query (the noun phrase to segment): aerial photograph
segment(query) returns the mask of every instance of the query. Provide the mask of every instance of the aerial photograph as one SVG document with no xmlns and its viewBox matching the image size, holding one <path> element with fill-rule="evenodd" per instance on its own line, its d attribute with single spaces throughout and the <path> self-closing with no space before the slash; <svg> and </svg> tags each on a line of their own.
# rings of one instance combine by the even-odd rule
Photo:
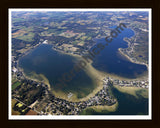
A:
<svg viewBox="0 0 160 128">
<path fill-rule="evenodd" d="M 109 118 L 117 116 L 132 116 L 137 119 L 140 116 L 146 116 L 150 115 L 150 93 L 151 89 L 150 74 L 151 67 L 150 44 L 150 9 L 129 10 L 129 9 L 120 10 L 116 9 L 61 9 L 10 9 L 9 22 L 9 77 L 9 111 L 10 117 L 19 118 L 35 117 L 54 118 L 69 117 L 78 119 L 82 117 L 87 118 L 88 115 L 94 118 Z"/>
</svg>

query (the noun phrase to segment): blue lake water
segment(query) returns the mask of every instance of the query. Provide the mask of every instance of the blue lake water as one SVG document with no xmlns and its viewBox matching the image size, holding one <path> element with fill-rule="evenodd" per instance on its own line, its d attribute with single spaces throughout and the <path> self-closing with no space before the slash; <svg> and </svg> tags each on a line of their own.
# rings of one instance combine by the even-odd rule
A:
<svg viewBox="0 0 160 128">
<path fill-rule="evenodd" d="M 148 98 L 144 98 L 141 96 L 137 94 L 138 98 L 137 98 L 134 96 L 130 95 L 126 93 L 119 92 L 117 89 L 113 88 L 112 87 L 112 92 L 115 97 L 117 98 L 118 102 L 118 107 L 116 111 L 114 112 L 109 112 L 106 110 L 101 111 L 103 112 L 97 112 L 92 109 L 88 109 L 81 112 L 81 115 L 109 115 L 148 115 Z"/>
<path fill-rule="evenodd" d="M 126 43 L 123 39 L 126 37 L 130 38 L 131 37 L 134 35 L 134 32 L 130 29 L 127 28 L 119 34 L 116 38 L 113 38 L 112 42 L 107 45 L 102 51 L 101 49 L 101 53 L 95 57 L 95 58 L 92 65 L 97 69 L 101 71 L 103 71 L 114 74 L 125 77 L 131 78 L 135 78 L 147 72 L 147 67 L 144 65 L 136 64 L 131 62 L 126 59 L 124 59 L 123 55 L 120 55 L 118 51 L 118 48 L 126 48 L 128 47 L 127 42 Z M 104 37 L 100 39 L 96 39 L 97 44 L 100 43 L 104 44 L 105 45 L 107 43 Z M 95 45 L 94 47 L 96 47 Z M 114 27 L 115 29 L 115 26 Z"/>
<path fill-rule="evenodd" d="M 38 74 L 43 74 L 49 81 L 49 82 L 55 91 L 56 90 L 62 90 L 62 91 L 67 93 L 72 92 L 77 93 L 79 99 L 89 94 L 94 89 L 96 85 L 95 85 L 90 77 L 82 70 L 81 72 L 77 73 L 75 77 L 70 81 L 69 82 L 65 82 L 65 85 L 62 84 L 62 86 L 57 86 L 57 84 L 61 82 L 58 81 L 58 79 L 62 79 L 62 75 L 65 73 L 68 73 L 72 69 L 74 65 L 77 61 L 74 57 L 64 54 L 62 54 L 52 49 L 52 45 L 49 45 L 43 44 L 34 49 L 28 54 L 20 59 L 19 62 L 20 68 L 21 66 L 24 70 L 25 74 L 28 74 L 33 71 L 37 73 Z"/>
<path fill-rule="evenodd" d="M 23 68 L 25 73 L 27 74 L 33 71 L 37 73 L 38 74 L 43 74 L 49 81 L 52 87 L 56 90 L 62 90 L 65 92 L 70 93 L 68 92 L 73 92 L 77 93 L 79 99 L 80 98 L 84 97 L 87 95 L 92 92 L 92 91 L 96 86 L 91 78 L 83 71 L 82 71 L 75 76 L 70 82 L 66 83 L 67 85 L 68 86 L 59 87 L 55 86 L 58 81 L 59 78 L 61 78 L 62 74 L 68 72 L 72 69 L 74 65 L 77 60 L 76 58 L 68 55 L 62 54 L 52 49 L 52 45 L 48 45 L 42 44 L 36 48 L 31 51 L 30 53 L 23 57 L 19 60 L 19 65 Z M 147 72 L 147 67 L 143 65 L 132 63 L 122 57 L 118 52 L 118 48 L 126 48 L 128 43 L 123 40 L 124 37 L 131 37 L 135 34 L 134 33 L 131 29 L 125 29 L 125 30 L 120 33 L 122 34 L 119 34 L 117 38 L 116 38 L 103 49 L 100 54 L 96 56 L 92 64 L 96 69 L 113 74 L 114 74 L 125 77 L 131 78 L 135 78 Z M 110 113 L 113 114 L 147 114 L 148 110 L 148 99 L 142 98 L 139 99 L 141 100 L 137 100 L 132 96 L 118 92 L 117 90 L 113 90 L 113 94 L 117 97 L 119 103 L 119 107 L 117 111 L 114 113 Z M 100 39 L 96 39 L 97 43 L 101 43 L 105 44 L 106 42 L 104 38 Z M 99 113 L 91 112 L 91 114 L 101 114 Z M 106 112 L 103 113 L 106 114 Z"/>
</svg>

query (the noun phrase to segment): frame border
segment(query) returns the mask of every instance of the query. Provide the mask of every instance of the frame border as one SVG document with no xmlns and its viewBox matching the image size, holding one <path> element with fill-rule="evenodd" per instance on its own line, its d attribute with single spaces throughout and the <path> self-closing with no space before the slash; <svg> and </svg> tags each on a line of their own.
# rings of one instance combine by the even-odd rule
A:
<svg viewBox="0 0 160 128">
<path fill-rule="evenodd" d="M 117 128 L 117 127 L 122 128 L 134 127 L 140 128 L 144 127 L 145 128 L 160 128 L 160 109 L 159 111 L 160 105 L 160 86 L 159 74 L 160 70 L 159 65 L 160 61 L 159 56 L 160 49 L 159 51 L 160 44 L 156 42 L 160 42 L 159 34 L 160 26 L 160 1 L 156 0 L 134 0 L 130 1 L 126 0 L 86 0 L 88 1 L 82 0 L 69 0 L 71 1 L 62 0 L 56 1 L 58 0 L 23 0 L 23 2 L 20 0 L 2 0 L 0 6 L 1 6 L 0 11 L 1 21 L 0 19 L 1 24 L 0 25 L 2 29 L 0 30 L 1 35 L 0 50 L 1 54 L 0 56 L 2 61 L 0 63 L 1 73 L 1 77 L 0 95 L 1 93 L 0 102 L 1 103 L 0 108 L 1 112 L 0 121 L 4 128 L 28 128 L 28 127 L 32 128 L 39 127 L 37 128 L 46 127 L 46 128 L 57 127 L 62 128 L 67 127 L 71 128 L 72 127 L 77 128 L 84 127 L 91 128 L 104 127 L 104 128 L 108 127 Z M 138 121 L 134 120 L 111 120 L 113 121 L 108 120 L 104 121 L 105 120 L 78 120 L 80 121 L 74 120 L 67 120 L 63 121 L 57 120 L 21 120 L 23 121 L 17 120 L 8 120 L 8 9 L 11 8 L 53 8 L 58 8 L 96 8 L 132 8 L 130 7 L 137 8 L 152 8 L 152 46 L 152 85 L 154 85 L 152 88 L 152 120 L 143 120 Z"/>
</svg>

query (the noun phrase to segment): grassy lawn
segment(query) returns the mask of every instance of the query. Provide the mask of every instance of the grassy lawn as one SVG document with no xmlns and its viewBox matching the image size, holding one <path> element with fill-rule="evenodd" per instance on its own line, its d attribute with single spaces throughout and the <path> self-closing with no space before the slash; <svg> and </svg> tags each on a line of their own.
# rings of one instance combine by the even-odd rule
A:
<svg viewBox="0 0 160 128">
<path fill-rule="evenodd" d="M 13 84 L 12 85 L 12 90 L 13 90 L 20 85 L 21 85 L 21 82 L 18 81 Z"/>
</svg>

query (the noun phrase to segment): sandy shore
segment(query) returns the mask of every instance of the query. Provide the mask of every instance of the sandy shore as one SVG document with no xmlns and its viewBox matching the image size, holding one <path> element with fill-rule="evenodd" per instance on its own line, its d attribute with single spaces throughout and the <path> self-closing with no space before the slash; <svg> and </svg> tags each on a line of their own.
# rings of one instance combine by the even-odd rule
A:
<svg viewBox="0 0 160 128">
<path fill-rule="evenodd" d="M 106 75 L 104 73 L 97 70 L 91 65 L 92 61 L 91 63 L 87 63 L 86 67 L 83 69 L 81 70 L 84 70 L 87 74 L 93 81 L 96 86 L 94 90 L 88 95 L 85 97 L 79 99 L 78 97 L 77 99 L 77 94 L 72 92 L 73 94 L 73 96 L 72 97 L 68 99 L 68 93 L 63 92 L 63 91 L 51 89 L 53 94 L 57 97 L 60 98 L 70 101 L 75 102 L 88 100 L 91 97 L 95 96 L 95 94 L 103 88 L 103 87 L 102 83 L 103 84 L 102 80 L 104 79 Z M 74 57 L 79 61 L 83 59 L 80 55 L 79 55 L 68 53 L 62 52 L 64 51 L 57 50 L 53 48 L 56 51 L 61 52 L 59 53 L 69 55 L 73 57 Z"/>
<path fill-rule="evenodd" d="M 48 79 L 42 74 L 37 74 L 34 72 L 33 71 L 32 76 L 29 76 L 25 74 L 23 69 L 19 67 L 18 69 L 23 73 L 24 77 L 30 80 L 37 81 L 35 82 L 40 82 L 41 83 L 42 82 L 46 85 L 48 86 L 48 90 L 51 90 L 51 87 Z M 41 78 L 43 80 L 40 80 Z M 40 79 L 38 79 L 39 77 Z"/>
<path fill-rule="evenodd" d="M 43 81 L 49 88 L 56 97 L 64 99 L 70 101 L 75 102 L 88 100 L 91 97 L 95 96 L 95 94 L 103 88 L 103 84 L 102 80 L 106 77 L 108 76 L 114 78 L 112 79 L 126 80 L 130 80 L 130 79 L 122 77 L 112 74 L 111 74 L 104 72 L 100 71 L 96 69 L 91 65 L 93 63 L 91 62 L 92 63 L 87 63 L 86 67 L 83 69 L 93 81 L 96 85 L 95 89 L 88 95 L 86 97 L 79 99 L 78 99 L 76 94 L 74 92 L 73 95 L 69 100 L 68 97 L 68 93 L 66 93 L 62 91 L 58 90 L 60 91 L 55 90 L 50 86 L 49 81 L 43 74 L 35 74 L 39 77 L 43 79 Z M 118 90 L 124 93 L 127 93 L 133 95 L 137 97 L 136 92 L 136 91 L 140 89 L 141 88 L 133 87 L 125 87 L 123 88 L 119 86 L 115 86 Z M 92 106 L 91 108 L 95 109 L 94 110 L 99 112 L 103 110 L 114 111 L 115 111 L 118 105 L 118 101 L 117 103 L 111 106 Z M 79 60 L 80 58 L 82 61 L 82 57 L 79 55 L 78 55 L 67 53 L 61 52 L 63 51 L 55 50 L 63 54 L 66 54 L 74 57 Z M 39 82 L 43 82 L 41 81 L 36 80 L 38 79 L 31 78 L 25 75 L 25 77 Z M 132 80 L 134 80 L 133 78 Z"/>
<path fill-rule="evenodd" d="M 92 97 L 99 91 L 103 88 L 102 82 L 103 78 L 104 80 L 105 74 L 97 70 L 91 66 L 91 63 L 88 63 L 84 70 L 85 70 L 85 71 L 94 82 L 97 87 L 91 92 L 93 93 L 91 93 L 85 97 L 80 99 L 77 98 L 77 94 L 73 93 L 73 95 L 69 100 L 68 97 L 68 93 L 66 93 L 62 91 L 58 90 L 54 90 L 51 86 L 48 79 L 42 74 L 36 74 L 35 72 L 31 75 L 33 76 L 27 76 L 24 72 L 24 70 L 19 67 L 19 70 L 22 71 L 24 76 L 28 79 L 33 80 L 38 82 L 42 82 L 47 85 L 48 85 L 49 90 L 51 90 L 51 91 L 56 97 L 64 99 L 70 101 L 75 102 L 88 100 L 91 96 Z M 82 59 L 82 57 L 81 56 L 68 53 L 66 53 L 60 52 L 60 53 L 68 55 L 73 56 L 78 60 Z M 39 79 L 44 79 L 42 80 Z"/>
<path fill-rule="evenodd" d="M 116 111 L 118 106 L 118 102 L 117 101 L 114 105 L 110 106 L 104 105 L 106 106 L 94 106 L 88 107 L 85 109 L 84 110 L 84 111 L 91 108 L 92 109 L 97 112 L 103 112 L 101 111 L 106 110 L 110 112 L 115 112 Z"/>
<path fill-rule="evenodd" d="M 52 47 L 52 49 L 62 54 L 63 54 L 76 57 L 80 58 L 81 56 L 77 54 L 69 53 L 64 52 L 60 50 L 58 50 Z"/>
<path fill-rule="evenodd" d="M 100 91 L 103 87 L 103 82 L 102 80 L 106 77 L 108 76 L 114 78 L 114 79 L 125 80 L 130 80 L 128 79 L 123 77 L 117 76 L 113 74 L 109 74 L 105 72 L 100 71 L 96 69 L 91 65 L 93 63 L 91 62 L 92 63 L 87 63 L 87 66 L 83 69 L 91 79 L 92 79 L 96 86 L 94 90 L 88 95 L 87 96 L 80 99 L 78 99 L 76 94 L 74 92 L 73 95 L 69 100 L 68 98 L 68 94 L 67 94 L 62 91 L 54 91 L 56 90 L 52 89 L 53 94 L 57 97 L 68 100 L 68 101 L 72 101 L 75 102 L 88 100 L 89 98 L 95 96 L 96 93 Z M 77 58 L 80 59 L 80 57 Z"/>
<path fill-rule="evenodd" d="M 59 90 L 59 91 L 52 89 L 51 89 L 54 95 L 57 97 L 70 101 L 75 102 L 88 100 L 91 97 L 95 96 L 95 94 L 103 88 L 103 84 L 102 80 L 106 77 L 108 77 L 108 76 L 114 79 L 125 80 L 130 80 L 129 78 L 121 77 L 114 74 L 108 74 L 110 73 L 100 71 L 96 69 L 92 66 L 92 62 L 88 63 L 87 63 L 86 67 L 83 69 L 87 74 L 93 81 L 96 85 L 95 89 L 88 95 L 87 96 L 80 99 L 77 98 L 77 94 L 73 93 L 73 95 L 69 100 L 68 97 L 68 93 L 66 93 L 62 91 Z M 61 51 L 62 54 L 66 54 L 72 56 L 73 56 L 78 60 L 82 60 L 82 57 L 80 55 L 76 55 L 68 53 L 64 53 Z M 135 96 L 134 92 L 132 91 L 134 87 L 130 87 L 126 90 L 130 90 L 131 91 L 127 91 L 131 94 Z M 136 88 L 135 86 L 135 90 L 138 90 L 137 86 Z M 137 78 L 135 79 L 131 79 L 133 80 L 137 80 Z M 59 53 L 59 50 L 58 51 Z"/>
<path fill-rule="evenodd" d="M 138 91 L 143 91 L 140 93 L 139 94 L 145 98 L 148 98 L 148 92 L 149 94 L 148 89 L 146 89 L 138 87 L 129 87 L 123 86 L 123 87 L 116 85 L 113 86 L 119 91 L 123 93 L 125 93 L 135 96 L 137 99 L 138 97 L 139 96 L 135 93 Z"/>
<path fill-rule="evenodd" d="M 84 70 L 93 81 L 96 86 L 95 88 L 90 94 L 83 98 L 79 99 L 78 99 L 76 94 L 74 92 L 73 95 L 69 100 L 68 98 L 68 94 L 65 93 L 61 91 L 56 91 L 52 89 L 52 91 L 56 97 L 63 98 L 61 99 L 66 99 L 66 100 L 75 102 L 88 100 L 89 98 L 95 96 L 95 94 L 103 88 L 103 84 L 102 80 L 105 78 L 105 74 L 97 70 L 91 66 L 91 63 L 88 63 Z"/>
</svg>

